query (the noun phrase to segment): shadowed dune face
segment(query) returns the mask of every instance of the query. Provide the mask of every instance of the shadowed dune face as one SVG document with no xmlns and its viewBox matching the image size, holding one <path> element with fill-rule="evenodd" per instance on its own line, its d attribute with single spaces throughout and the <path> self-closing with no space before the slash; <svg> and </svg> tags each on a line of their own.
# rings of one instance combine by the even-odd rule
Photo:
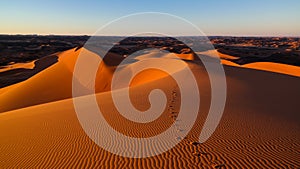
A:
<svg viewBox="0 0 300 169">
<path fill-rule="evenodd" d="M 197 61 L 199 65 L 201 62 L 192 49 L 182 42 L 174 38 L 170 37 L 148 37 L 146 41 L 144 37 L 128 37 L 123 39 L 111 48 L 110 48 L 106 54 L 102 57 L 102 52 L 104 51 L 96 47 L 94 43 L 89 44 L 88 42 L 84 47 L 97 54 L 104 61 L 100 63 L 97 73 L 95 85 L 95 93 L 101 92 L 110 91 L 111 87 L 112 77 L 115 72 L 117 66 L 125 67 L 130 64 L 134 64 L 139 61 L 152 58 L 164 58 L 175 59 L 170 55 L 175 54 L 179 58 L 186 61 Z M 144 74 L 145 78 L 138 83 L 136 81 L 130 85 L 139 84 L 156 79 L 161 78 L 162 74 L 155 71 L 148 71 Z M 164 51 L 170 53 L 163 54 L 157 53 L 157 51 Z M 127 58 L 127 60 L 124 64 L 126 65 L 119 65 Z M 163 41 L 167 44 L 160 44 L 159 41 Z M 128 59 L 129 55 L 131 59 Z M 145 79 L 150 78 L 147 80 Z M 138 77 L 141 78 L 141 76 Z"/>
<path fill-rule="evenodd" d="M 171 53 L 182 54 L 192 54 L 187 57 L 183 55 L 184 57 L 181 59 L 194 60 L 199 60 L 197 56 L 196 58 L 193 50 L 185 44 L 177 39 L 170 37 L 147 37 L 147 39 L 144 37 L 128 37 L 124 39 L 123 39 L 109 49 L 107 53 L 103 56 L 103 52 L 99 46 L 93 46 L 98 44 L 96 43 L 97 44 L 91 43 L 92 44 L 87 43 L 85 46 L 87 49 L 99 55 L 107 66 L 118 66 L 127 56 L 131 55 L 136 52 L 139 51 L 151 48 L 154 49 L 158 49 L 165 50 Z M 101 43 L 103 41 L 101 41 L 97 43 Z"/>
<path fill-rule="evenodd" d="M 189 59 L 193 59 L 192 54 L 179 54 L 163 52 L 158 50 L 153 49 L 147 50 L 142 52 L 142 54 L 138 53 L 133 53 L 134 56 L 129 59 L 125 63 L 120 63 L 125 60 L 123 56 L 120 60 L 119 66 L 118 73 L 129 75 L 133 74 L 133 67 L 139 63 L 137 62 L 148 60 L 148 59 L 159 58 L 167 60 L 177 60 L 179 59 L 187 61 Z M 109 63 L 109 65 L 105 64 L 108 62 L 101 62 L 98 69 L 95 84 L 95 93 L 110 91 L 111 89 L 111 85 L 113 76 L 116 72 L 117 66 L 108 66 L 111 65 L 117 65 L 117 63 Z M 131 87 L 152 81 L 168 76 L 169 75 L 165 72 L 150 68 L 150 69 L 145 70 L 136 75 L 130 84 L 130 88 Z M 184 67 L 179 67 L 173 64 L 174 68 L 170 68 L 174 70 L 172 72 L 180 71 Z M 123 83 L 120 78 L 117 83 Z M 119 84 L 119 86 L 125 86 L 125 84 Z M 169 67 L 172 65 L 165 65 Z M 199 62 L 196 63 L 199 64 Z M 192 61 L 194 60 L 189 60 Z"/>
</svg>

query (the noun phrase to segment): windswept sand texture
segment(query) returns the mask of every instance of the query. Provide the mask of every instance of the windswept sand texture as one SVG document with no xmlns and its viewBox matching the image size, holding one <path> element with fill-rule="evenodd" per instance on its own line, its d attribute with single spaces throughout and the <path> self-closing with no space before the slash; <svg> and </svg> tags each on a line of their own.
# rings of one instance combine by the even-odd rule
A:
<svg viewBox="0 0 300 169">
<path fill-rule="evenodd" d="M 300 78 L 271 72 L 242 68 L 234 66 L 224 66 L 227 80 L 227 100 L 225 110 L 220 123 L 213 135 L 204 144 L 196 144 L 210 105 L 210 86 L 205 68 L 201 64 L 186 62 L 196 77 L 200 92 L 201 102 L 198 116 L 192 130 L 186 138 L 177 138 L 183 140 L 172 149 L 160 155 L 143 159 L 124 158 L 105 151 L 90 140 L 81 127 L 76 115 L 71 97 L 72 73 L 75 62 L 79 52 L 84 52 L 89 55 L 96 55 L 85 49 L 76 50 L 72 49 L 58 55 L 58 62 L 28 79 L 22 82 L 0 89 L 0 153 L 0 168 L 16 167 L 21 168 L 67 168 L 76 166 L 83 168 L 216 168 L 300 168 L 300 115 L 299 111 L 300 85 Z M 141 73 L 132 80 L 130 91 L 131 102 L 140 110 L 145 110 L 150 106 L 147 97 L 151 89 L 160 88 L 165 92 L 167 99 L 166 109 L 158 119 L 148 124 L 140 124 L 129 121 L 119 114 L 113 104 L 111 93 L 104 83 L 96 80 L 96 89 L 100 92 L 96 96 L 104 117 L 111 126 L 120 133 L 133 137 L 148 137 L 158 134 L 165 130 L 177 120 L 177 116 L 180 105 L 180 92 L 173 78 L 156 70 L 150 70 Z M 97 71 L 105 83 L 110 84 L 111 74 L 114 68 L 104 67 Z M 109 144 L 113 147 L 119 140 L 113 140 Z M 178 132 L 182 132 L 179 125 Z"/>
</svg>

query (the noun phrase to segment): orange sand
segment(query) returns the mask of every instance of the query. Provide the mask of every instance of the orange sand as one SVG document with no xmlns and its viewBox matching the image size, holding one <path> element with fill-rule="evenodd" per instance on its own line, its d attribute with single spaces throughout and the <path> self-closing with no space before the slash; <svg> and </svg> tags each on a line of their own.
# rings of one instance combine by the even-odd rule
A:
<svg viewBox="0 0 300 169">
<path fill-rule="evenodd" d="M 261 70 L 273 72 L 284 74 L 296 76 L 300 77 L 300 67 L 296 66 L 288 65 L 279 63 L 265 62 L 259 62 L 257 63 L 252 63 L 243 65 L 242 67 L 248 68 Z"/>
<path fill-rule="evenodd" d="M 244 68 L 248 68 L 258 70 L 273 72 L 283 74 L 300 77 L 300 67 L 296 66 L 278 63 L 268 62 L 258 62 L 241 65 L 235 63 L 225 59 L 231 59 L 235 57 L 233 56 L 232 56 L 220 53 L 221 52 L 217 52 L 221 59 L 221 63 L 224 65 L 233 66 Z"/>
<path fill-rule="evenodd" d="M 96 55 L 83 49 L 77 51 L 69 50 L 59 55 L 59 62 L 23 82 L 4 88 L 6 90 L 0 94 L 0 111 L 7 111 L 0 114 L 0 168 L 14 167 L 21 168 L 68 168 L 72 167 L 93 168 L 222 168 L 300 168 L 300 143 L 299 139 L 300 131 L 300 116 L 299 112 L 300 84 L 300 78 L 285 75 L 230 66 L 224 66 L 227 77 L 228 93 L 224 114 L 218 127 L 210 139 L 204 143 L 196 146 L 190 143 L 198 140 L 199 135 L 210 105 L 210 85 L 204 68 L 200 65 L 188 63 L 197 79 L 201 96 L 201 105 L 198 117 L 192 131 L 175 147 L 159 156 L 143 159 L 124 158 L 110 153 L 97 146 L 82 130 L 75 113 L 72 99 L 63 99 L 70 97 L 72 70 L 79 51 L 92 55 Z M 126 135 L 138 137 L 154 135 L 168 128 L 174 119 L 170 117 L 171 113 L 179 110 L 180 100 L 180 92 L 173 79 L 160 72 L 160 78 L 143 78 L 142 73 L 136 77 L 130 90 L 132 103 L 139 109 L 144 109 L 149 105 L 146 95 L 154 88 L 158 87 L 164 91 L 168 100 L 167 108 L 158 120 L 148 125 L 135 124 L 121 117 L 113 105 L 110 92 L 101 92 L 96 95 L 100 106 L 103 110 L 103 114 L 109 123 L 118 131 Z M 146 71 L 146 76 L 153 76 L 157 71 Z M 109 77 L 109 69 L 106 73 L 99 71 Z M 174 91 L 178 96 L 173 97 Z"/>
<path fill-rule="evenodd" d="M 24 63 L 16 63 L 11 65 L 5 66 L 0 68 L 0 72 L 4 72 L 10 70 L 21 68 L 29 69 L 33 69 L 35 65 L 34 62 L 36 61 L 30 61 L 32 62 Z"/>
</svg>

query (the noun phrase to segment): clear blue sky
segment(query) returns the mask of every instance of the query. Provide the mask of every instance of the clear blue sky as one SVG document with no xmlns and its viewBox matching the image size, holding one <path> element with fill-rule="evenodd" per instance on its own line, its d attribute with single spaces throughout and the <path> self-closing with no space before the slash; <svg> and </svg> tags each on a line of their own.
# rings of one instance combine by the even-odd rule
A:
<svg viewBox="0 0 300 169">
<path fill-rule="evenodd" d="M 207 35 L 236 35 L 240 36 L 245 35 L 256 36 L 254 35 L 274 36 L 300 36 L 300 0 L 208 0 L 204 1 L 200 0 L 192 0 L 188 1 L 178 0 L 153 0 L 149 1 L 137 0 L 110 0 L 104 1 L 100 0 L 88 1 L 80 0 L 82 1 L 38 0 L 8 0 L 0 2 L 0 17 L 1 21 L 0 34 L 69 34 L 73 35 L 82 34 L 93 34 L 97 29 L 110 21 L 118 18 L 122 16 L 138 12 L 161 12 L 173 14 L 184 18 L 196 25 Z"/>
</svg>

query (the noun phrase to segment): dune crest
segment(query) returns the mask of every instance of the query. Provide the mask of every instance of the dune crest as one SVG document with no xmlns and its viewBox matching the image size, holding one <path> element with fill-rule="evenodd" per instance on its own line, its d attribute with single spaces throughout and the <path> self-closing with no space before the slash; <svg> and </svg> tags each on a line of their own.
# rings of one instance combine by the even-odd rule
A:
<svg viewBox="0 0 300 169">
<path fill-rule="evenodd" d="M 17 63 L 6 66 L 4 66 L 0 68 L 0 72 L 4 72 L 10 70 L 22 68 L 27 69 L 33 69 L 35 65 L 34 64 L 35 61 L 30 61 L 32 62 L 22 63 Z"/>
<path fill-rule="evenodd" d="M 300 67 L 286 64 L 281 63 L 267 62 L 260 62 L 250 63 L 242 65 L 240 65 L 229 60 L 225 60 L 228 59 L 236 59 L 237 57 L 232 56 L 224 54 L 221 53 L 216 51 L 218 55 L 219 55 L 221 59 L 221 63 L 224 65 L 233 66 L 243 68 L 247 68 L 252 69 L 265 71 L 272 72 L 289 75 L 293 76 L 300 77 Z"/>
<path fill-rule="evenodd" d="M 291 65 L 283 64 L 279 63 L 267 62 L 259 62 L 255 63 L 251 63 L 243 65 L 242 67 L 254 69 L 268 71 L 273 72 L 290 75 L 300 77 L 300 67 Z"/>
</svg>

